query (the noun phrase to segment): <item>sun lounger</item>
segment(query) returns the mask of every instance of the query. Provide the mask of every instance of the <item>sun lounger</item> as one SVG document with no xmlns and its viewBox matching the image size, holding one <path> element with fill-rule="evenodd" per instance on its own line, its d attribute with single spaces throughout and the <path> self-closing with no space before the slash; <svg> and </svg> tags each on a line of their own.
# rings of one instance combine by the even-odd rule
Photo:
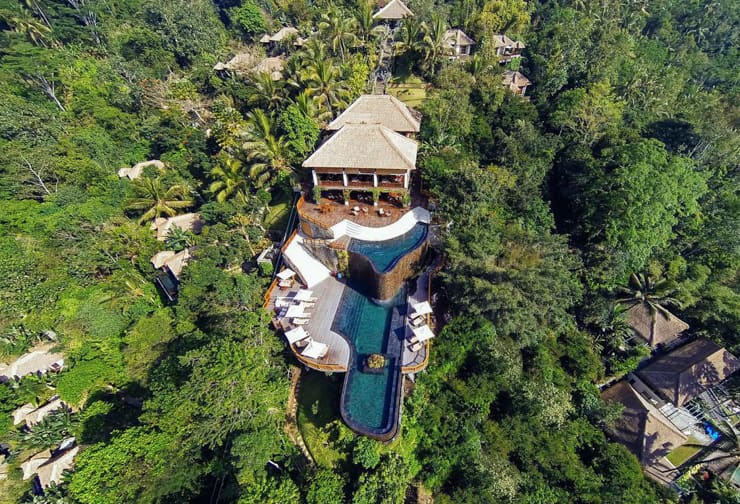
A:
<svg viewBox="0 0 740 504">
<path fill-rule="evenodd" d="M 409 319 L 409 323 L 414 327 L 419 327 L 425 323 L 426 321 L 426 316 L 424 315 L 418 315 Z"/>
<path fill-rule="evenodd" d="M 306 318 L 293 318 L 292 321 L 293 324 L 298 326 L 305 325 L 309 323 L 310 319 Z"/>
<path fill-rule="evenodd" d="M 414 352 L 418 351 L 423 347 L 423 343 L 421 342 L 416 342 L 409 346 L 409 350 Z"/>
</svg>

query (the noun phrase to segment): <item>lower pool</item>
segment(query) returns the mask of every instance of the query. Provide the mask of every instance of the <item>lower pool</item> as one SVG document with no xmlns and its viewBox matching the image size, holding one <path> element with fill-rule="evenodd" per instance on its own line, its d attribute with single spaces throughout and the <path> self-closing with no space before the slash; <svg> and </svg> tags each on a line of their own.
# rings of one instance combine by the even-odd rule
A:
<svg viewBox="0 0 740 504">
<path fill-rule="evenodd" d="M 427 233 L 428 225 L 418 221 L 410 230 L 403 234 L 391 239 L 382 241 L 368 241 L 352 239 L 349 244 L 348 249 L 353 252 L 359 253 L 369 258 L 378 272 L 385 272 L 391 269 L 394 264 L 402 257 L 419 246 L 426 237 Z"/>
<path fill-rule="evenodd" d="M 347 338 L 352 348 L 351 360 L 343 388 L 341 409 L 345 421 L 355 430 L 371 436 L 382 437 L 393 433 L 397 427 L 400 378 L 400 358 L 402 346 L 403 314 L 405 307 L 405 292 L 402 288 L 391 301 L 378 303 L 365 296 L 350 283 L 343 294 L 332 329 Z M 377 374 L 362 372 L 364 360 L 371 353 L 380 353 L 386 355 L 386 365 L 382 372 Z"/>
</svg>

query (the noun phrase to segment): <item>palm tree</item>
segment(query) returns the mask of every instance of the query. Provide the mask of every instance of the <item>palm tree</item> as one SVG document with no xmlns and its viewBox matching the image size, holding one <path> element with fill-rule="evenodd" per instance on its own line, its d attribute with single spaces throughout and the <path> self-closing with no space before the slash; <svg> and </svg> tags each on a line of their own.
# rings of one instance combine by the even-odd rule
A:
<svg viewBox="0 0 740 504">
<path fill-rule="evenodd" d="M 221 156 L 218 164 L 210 171 L 210 177 L 215 180 L 209 185 L 209 191 L 214 194 L 218 202 L 223 202 L 227 199 L 241 194 L 245 194 L 248 190 L 246 178 L 241 161 L 229 155 Z"/>
<path fill-rule="evenodd" d="M 160 178 L 141 177 L 135 180 L 133 184 L 136 196 L 127 201 L 126 210 L 144 211 L 138 222 L 143 223 L 164 215 L 171 217 L 177 215 L 178 210 L 193 206 L 194 201 L 188 198 L 189 189 L 184 185 L 178 184 L 166 188 Z"/>
<path fill-rule="evenodd" d="M 404 18 L 399 34 L 400 35 L 394 46 L 397 53 L 402 54 L 409 52 L 414 53 L 421 51 L 422 44 L 422 40 L 424 36 L 423 25 L 418 19 L 411 17 L 407 18 Z"/>
<path fill-rule="evenodd" d="M 366 44 L 372 36 L 374 32 L 374 21 L 373 17 L 374 7 L 374 3 L 368 0 L 359 0 L 357 10 L 355 16 L 356 26 L 363 44 Z"/>
<path fill-rule="evenodd" d="M 274 111 L 279 109 L 285 99 L 284 88 L 282 81 L 273 80 L 269 72 L 260 72 L 255 77 L 250 88 L 251 93 L 248 101 L 251 105 L 264 108 L 270 111 Z"/>
<path fill-rule="evenodd" d="M 318 116 L 318 111 L 315 103 L 309 91 L 304 89 L 299 95 L 297 95 L 294 101 L 300 112 L 306 117 L 316 119 Z"/>
<path fill-rule="evenodd" d="M 307 90 L 319 107 L 325 109 L 325 113 L 318 115 L 322 119 L 331 119 L 337 109 L 346 107 L 350 92 L 345 81 L 341 79 L 340 69 L 328 60 L 323 60 L 308 67 L 304 75 L 304 79 L 307 83 Z"/>
<path fill-rule="evenodd" d="M 438 15 L 433 15 L 431 25 L 423 24 L 423 36 L 422 40 L 423 60 L 423 64 L 428 72 L 434 73 L 441 57 L 448 53 L 450 48 L 445 39 L 445 35 L 447 27 L 443 19 Z"/>
<path fill-rule="evenodd" d="M 335 56 L 339 54 L 343 63 L 345 60 L 345 53 L 356 41 L 357 22 L 353 17 L 347 18 L 342 16 L 338 9 L 333 8 L 327 13 L 322 14 L 321 21 L 318 26 L 320 32 L 330 45 Z"/>
<path fill-rule="evenodd" d="M 27 35 L 31 42 L 44 47 L 48 47 L 46 41 L 47 37 L 51 32 L 51 28 L 47 25 L 36 20 L 36 19 L 29 15 L 28 11 L 21 7 L 19 10 L 21 15 L 9 17 L 9 23 L 15 32 Z"/>
<path fill-rule="evenodd" d="M 195 235 L 190 231 L 185 230 L 176 226 L 170 229 L 165 241 L 166 246 L 170 249 L 178 252 L 187 248 L 192 247 L 195 243 Z"/>
<path fill-rule="evenodd" d="M 657 280 L 650 276 L 642 273 L 631 275 L 630 282 L 628 287 L 618 287 L 618 292 L 623 295 L 615 301 L 620 304 L 630 307 L 641 304 L 644 304 L 648 309 L 652 317 L 651 328 L 651 334 L 655 331 L 658 314 L 669 320 L 673 315 L 666 307 L 680 308 L 681 304 L 677 299 L 671 296 L 677 291 L 672 282 L 664 279 Z"/>
<path fill-rule="evenodd" d="M 290 173 L 291 169 L 288 163 L 288 156 L 286 143 L 284 139 L 276 134 L 276 128 L 273 118 L 260 109 L 256 109 L 248 114 L 247 142 L 242 146 L 247 152 L 247 160 L 251 162 L 249 176 L 254 182 L 256 186 L 260 187 L 268 183 L 272 184 L 281 174 Z"/>
</svg>

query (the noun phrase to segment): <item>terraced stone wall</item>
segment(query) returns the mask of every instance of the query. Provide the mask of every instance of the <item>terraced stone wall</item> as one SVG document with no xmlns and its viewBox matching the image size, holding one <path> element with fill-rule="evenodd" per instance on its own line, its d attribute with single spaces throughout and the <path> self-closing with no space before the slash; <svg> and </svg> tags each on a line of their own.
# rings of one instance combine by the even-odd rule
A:
<svg viewBox="0 0 740 504">
<path fill-rule="evenodd" d="M 428 249 L 428 240 L 425 240 L 421 245 L 404 256 L 387 272 L 378 272 L 367 257 L 359 253 L 350 251 L 349 264 L 350 277 L 360 281 L 367 287 L 369 295 L 375 299 L 386 300 L 393 297 L 407 279 L 413 276 L 418 270 Z"/>
</svg>

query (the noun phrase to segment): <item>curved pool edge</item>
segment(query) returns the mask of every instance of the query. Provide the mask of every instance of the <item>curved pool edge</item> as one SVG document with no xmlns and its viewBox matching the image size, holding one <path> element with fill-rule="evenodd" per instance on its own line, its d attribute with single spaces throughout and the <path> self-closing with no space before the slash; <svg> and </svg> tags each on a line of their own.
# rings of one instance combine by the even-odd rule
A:
<svg viewBox="0 0 740 504">
<path fill-rule="evenodd" d="M 393 370 L 388 373 L 395 373 L 393 388 L 393 409 L 389 417 L 388 425 L 381 429 L 374 429 L 357 421 L 352 417 L 347 409 L 347 392 L 349 388 L 349 381 L 354 373 L 359 371 L 348 363 L 348 367 L 344 377 L 340 399 L 340 413 L 343 421 L 355 432 L 377 440 L 385 442 L 394 439 L 399 432 L 402 384 L 403 376 L 399 358 L 394 358 L 395 365 Z M 356 355 L 356 349 L 350 339 L 340 331 L 334 331 L 347 340 L 350 345 L 350 363 L 354 362 Z"/>
</svg>

